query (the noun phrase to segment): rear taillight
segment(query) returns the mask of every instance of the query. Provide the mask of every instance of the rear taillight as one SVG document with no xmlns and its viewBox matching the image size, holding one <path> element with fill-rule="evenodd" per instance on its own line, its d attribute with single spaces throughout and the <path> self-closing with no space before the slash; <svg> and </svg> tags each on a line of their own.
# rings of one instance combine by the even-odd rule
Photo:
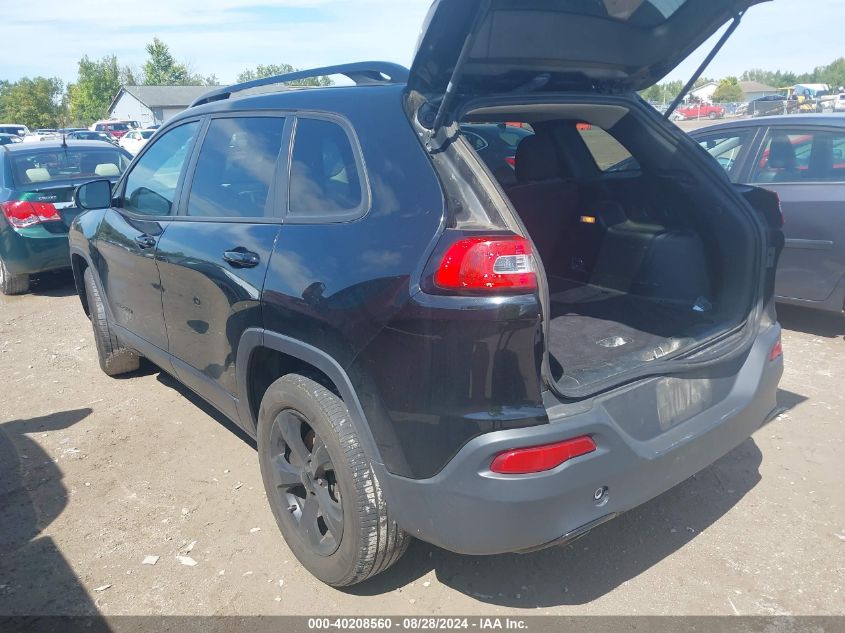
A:
<svg viewBox="0 0 845 633">
<path fill-rule="evenodd" d="M 770 351 L 769 360 L 771 362 L 783 357 L 783 351 L 782 340 L 779 338 L 778 340 Z"/>
<path fill-rule="evenodd" d="M 569 460 L 596 451 L 596 444 L 590 436 L 583 436 L 557 443 L 511 450 L 500 453 L 493 460 L 490 467 L 491 471 L 500 474 L 528 474 L 552 470 Z"/>
<path fill-rule="evenodd" d="M 537 278 L 531 244 L 527 239 L 514 235 L 502 236 L 477 236 L 460 239 L 450 246 L 442 257 L 433 277 L 434 285 L 440 289 L 473 293 L 516 292 L 532 292 L 537 289 Z"/>
<path fill-rule="evenodd" d="M 515 169 L 516 164 L 515 161 L 515 156 L 511 156 L 513 157 L 506 157 L 505 160 L 506 162 L 510 167 Z"/>
<path fill-rule="evenodd" d="M 11 225 L 16 228 L 23 228 L 49 221 L 61 221 L 61 217 L 53 204 L 42 202 L 33 202 L 22 200 L 17 201 L 9 201 L 0 203 L 3 213 Z"/>
</svg>

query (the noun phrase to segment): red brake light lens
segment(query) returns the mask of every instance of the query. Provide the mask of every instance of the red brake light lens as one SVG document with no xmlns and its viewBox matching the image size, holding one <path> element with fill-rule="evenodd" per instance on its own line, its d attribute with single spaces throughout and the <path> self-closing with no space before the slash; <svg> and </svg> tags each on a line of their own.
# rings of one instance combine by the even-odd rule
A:
<svg viewBox="0 0 845 633">
<path fill-rule="evenodd" d="M 778 338 L 778 340 L 773 347 L 770 353 L 769 360 L 770 362 L 774 361 L 783 356 L 783 351 L 782 340 Z"/>
<path fill-rule="evenodd" d="M 450 246 L 444 255 L 434 275 L 434 284 L 441 289 L 474 292 L 532 292 L 537 289 L 537 280 L 531 243 L 527 239 L 514 235 L 503 236 L 483 236 L 461 239 Z"/>
<path fill-rule="evenodd" d="M 498 454 L 493 460 L 490 467 L 491 471 L 500 474 L 527 474 L 541 472 L 554 469 L 570 459 L 590 453 L 596 450 L 596 444 L 590 436 L 584 436 L 557 443 L 533 447 L 510 450 Z"/>
<path fill-rule="evenodd" d="M 0 203 L 0 207 L 10 224 L 15 228 L 24 228 L 45 222 L 52 221 L 60 221 L 61 217 L 53 204 L 42 202 L 32 202 L 23 200 L 21 201 L 9 201 Z"/>
</svg>

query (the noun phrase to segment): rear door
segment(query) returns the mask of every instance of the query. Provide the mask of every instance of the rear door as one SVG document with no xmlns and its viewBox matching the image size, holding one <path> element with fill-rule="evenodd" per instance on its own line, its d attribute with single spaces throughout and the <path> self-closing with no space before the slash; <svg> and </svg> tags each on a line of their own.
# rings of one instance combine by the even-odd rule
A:
<svg viewBox="0 0 845 633">
<path fill-rule="evenodd" d="M 770 127 L 748 170 L 747 182 L 775 191 L 779 195 L 785 219 L 786 246 L 780 261 L 776 289 L 777 295 L 782 298 L 824 302 L 831 297 L 845 274 L 845 129 L 798 125 L 786 127 Z"/>
<path fill-rule="evenodd" d="M 260 298 L 267 269 L 282 219 L 281 204 L 285 197 L 285 174 L 290 133 L 288 119 L 276 113 L 229 115 L 210 118 L 197 152 L 190 167 L 181 210 L 159 241 L 157 254 L 162 285 L 162 301 L 173 364 L 179 379 L 214 404 L 233 419 L 237 420 L 237 386 L 235 362 L 239 340 L 246 329 L 262 327 Z"/>
</svg>

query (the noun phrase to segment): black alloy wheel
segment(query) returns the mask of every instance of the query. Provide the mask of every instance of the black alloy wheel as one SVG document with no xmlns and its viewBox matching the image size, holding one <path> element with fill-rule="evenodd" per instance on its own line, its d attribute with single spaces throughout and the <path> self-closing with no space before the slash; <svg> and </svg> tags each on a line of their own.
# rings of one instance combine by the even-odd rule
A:
<svg viewBox="0 0 845 633">
<path fill-rule="evenodd" d="M 277 415 L 271 431 L 272 470 L 280 501 L 288 510 L 291 524 L 311 547 L 314 552 L 322 556 L 329 556 L 336 551 L 343 537 L 343 507 L 337 473 L 325 444 L 299 413 L 288 408 Z"/>
</svg>

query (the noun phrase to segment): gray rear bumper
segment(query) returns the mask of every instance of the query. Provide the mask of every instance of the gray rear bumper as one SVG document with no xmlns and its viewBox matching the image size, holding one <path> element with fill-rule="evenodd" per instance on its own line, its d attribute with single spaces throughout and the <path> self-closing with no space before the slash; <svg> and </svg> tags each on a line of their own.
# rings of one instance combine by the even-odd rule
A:
<svg viewBox="0 0 845 633">
<path fill-rule="evenodd" d="M 644 432 L 655 425 L 645 420 L 659 418 L 656 404 L 646 411 L 643 406 L 619 407 L 619 393 L 596 398 L 591 408 L 562 416 L 563 407 L 550 407 L 552 424 L 486 434 L 468 442 L 437 476 L 417 481 L 382 472 L 382 482 L 393 514 L 404 529 L 416 537 L 457 553 L 481 555 L 532 550 L 573 538 L 608 519 L 648 501 L 705 468 L 747 439 L 775 410 L 778 385 L 783 372 L 783 360 L 769 361 L 769 354 L 780 333 L 779 326 L 763 331 L 735 373 L 727 372 L 713 380 L 728 384 L 718 401 L 688 419 L 656 433 Z M 488 467 L 495 454 L 508 449 L 554 442 L 589 434 L 597 444 L 596 452 L 568 461 L 556 469 L 532 475 L 506 476 L 490 472 Z M 633 406 L 651 401 L 641 395 L 662 379 L 658 378 L 627 388 Z M 593 499 L 596 490 L 607 487 L 607 496 L 598 503 Z"/>
</svg>

